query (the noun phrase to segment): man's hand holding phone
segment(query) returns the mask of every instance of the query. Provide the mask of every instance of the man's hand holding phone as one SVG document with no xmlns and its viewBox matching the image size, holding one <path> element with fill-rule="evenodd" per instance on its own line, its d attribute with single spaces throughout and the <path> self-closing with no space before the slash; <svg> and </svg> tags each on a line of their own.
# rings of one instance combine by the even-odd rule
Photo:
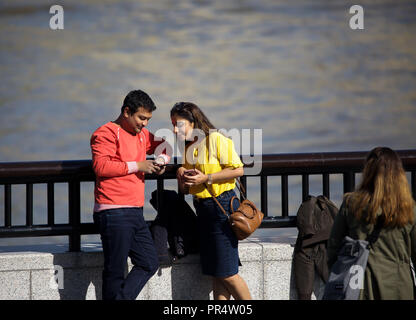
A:
<svg viewBox="0 0 416 320">
<path fill-rule="evenodd" d="M 154 173 L 159 175 L 164 173 L 166 165 L 162 165 L 158 164 L 155 160 L 144 160 L 146 161 L 137 162 L 137 165 L 139 169 L 139 171 L 146 172 L 144 173 L 150 174 Z"/>
<path fill-rule="evenodd" d="M 166 160 L 167 161 L 165 157 L 161 156 L 158 156 L 154 161 L 155 164 L 159 170 L 155 172 L 157 173 L 156 174 L 160 175 L 164 173 L 167 164 Z"/>
</svg>

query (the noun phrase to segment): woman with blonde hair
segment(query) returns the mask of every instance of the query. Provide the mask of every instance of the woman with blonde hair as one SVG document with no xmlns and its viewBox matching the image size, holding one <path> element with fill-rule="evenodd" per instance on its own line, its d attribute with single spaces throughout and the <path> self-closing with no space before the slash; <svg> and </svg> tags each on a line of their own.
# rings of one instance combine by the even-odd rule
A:
<svg viewBox="0 0 416 320">
<path fill-rule="evenodd" d="M 376 147 L 367 155 L 362 175 L 362 181 L 355 192 L 346 194 L 338 214 L 335 219 L 328 244 L 328 261 L 329 269 L 335 262 L 344 236 L 364 240 L 373 230 L 376 224 L 381 218 L 382 227 L 377 240 L 371 247 L 367 265 L 364 275 L 363 287 L 360 293 L 360 299 L 370 300 L 415 299 L 415 289 L 414 278 L 411 263 L 416 264 L 416 208 L 401 160 L 396 152 L 386 147 Z"/>
<path fill-rule="evenodd" d="M 194 204 L 198 217 L 198 224 L 200 239 L 200 258 L 202 269 L 202 273 L 213 277 L 213 295 L 215 300 L 228 300 L 232 297 L 237 300 L 249 300 L 251 296 L 247 285 L 242 277 L 237 273 L 240 262 L 238 252 L 238 241 L 232 230 L 227 217 L 221 210 L 213 198 L 214 196 L 227 212 L 230 214 L 231 200 L 235 193 L 235 178 L 244 175 L 243 164 L 235 150 L 232 140 L 219 133 L 197 105 L 189 102 L 181 102 L 174 105 L 171 111 L 171 121 L 178 140 L 184 142 L 185 148 L 184 152 L 185 164 L 177 170 L 178 186 L 183 193 L 191 193 L 194 197 Z M 233 207 L 238 209 L 238 200 L 234 198 Z"/>
</svg>

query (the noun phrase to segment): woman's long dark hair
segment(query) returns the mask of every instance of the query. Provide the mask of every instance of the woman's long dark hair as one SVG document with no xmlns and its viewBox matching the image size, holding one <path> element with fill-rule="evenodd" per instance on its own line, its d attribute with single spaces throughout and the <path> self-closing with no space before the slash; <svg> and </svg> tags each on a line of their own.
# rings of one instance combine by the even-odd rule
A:
<svg viewBox="0 0 416 320">
<path fill-rule="evenodd" d="M 210 131 L 217 130 L 215 127 L 206 116 L 198 106 L 193 103 L 189 102 L 178 102 L 172 107 L 170 114 L 172 118 L 175 115 L 179 116 L 189 121 L 194 124 L 194 128 L 202 130 L 205 134 L 205 137 L 209 135 Z"/>
<path fill-rule="evenodd" d="M 367 155 L 362 175 L 362 182 L 351 196 L 352 205 L 351 207 L 356 217 L 360 219 L 365 211 L 366 213 L 365 220 L 369 223 L 375 224 L 377 217 L 376 213 L 380 208 L 385 218 L 384 226 L 398 227 L 402 227 L 408 223 L 412 223 L 414 216 L 414 205 L 415 205 L 401 160 L 397 153 L 391 149 L 386 147 L 376 147 Z"/>
</svg>

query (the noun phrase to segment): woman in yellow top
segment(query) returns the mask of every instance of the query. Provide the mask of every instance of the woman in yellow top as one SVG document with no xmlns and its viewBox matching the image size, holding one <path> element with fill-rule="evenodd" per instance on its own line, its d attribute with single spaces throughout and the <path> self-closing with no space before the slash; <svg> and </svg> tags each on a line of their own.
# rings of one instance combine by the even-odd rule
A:
<svg viewBox="0 0 416 320">
<path fill-rule="evenodd" d="M 227 218 L 212 197 L 214 195 L 229 214 L 231 198 L 235 195 L 235 178 L 244 175 L 243 164 L 235 151 L 233 141 L 218 132 L 198 106 L 189 102 L 175 103 L 171 111 L 171 121 L 178 140 L 185 141 L 184 165 L 178 169 L 177 176 L 180 190 L 184 193 L 191 193 L 194 197 L 194 205 L 197 213 L 200 239 L 200 250 L 202 273 L 213 277 L 213 292 L 215 300 L 228 300 L 232 296 L 236 299 L 252 299 L 245 280 L 237 274 L 240 263 L 238 252 L 238 241 L 231 228 Z M 238 199 L 233 204 L 234 208 L 238 208 Z"/>
</svg>

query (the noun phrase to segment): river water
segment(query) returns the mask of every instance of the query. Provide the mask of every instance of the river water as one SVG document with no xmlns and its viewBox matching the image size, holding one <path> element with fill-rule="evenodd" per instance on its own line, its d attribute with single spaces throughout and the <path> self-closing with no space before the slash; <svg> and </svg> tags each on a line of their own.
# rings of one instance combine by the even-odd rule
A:
<svg viewBox="0 0 416 320">
<path fill-rule="evenodd" d="M 132 89 L 142 89 L 152 97 L 158 107 L 148 127 L 152 131 L 170 127 L 169 110 L 176 101 L 192 101 L 199 105 L 218 128 L 262 129 L 262 153 L 320 152 L 331 151 L 365 151 L 381 144 L 396 149 L 415 149 L 416 126 L 416 1 L 375 0 L 358 2 L 364 9 L 364 30 L 352 30 L 349 25 L 351 1 L 308 0 L 150 1 L 59 1 L 64 10 L 64 30 L 51 30 L 49 26 L 51 1 L 2 1 L 0 5 L 0 162 L 21 161 L 90 159 L 89 137 L 97 127 L 117 117 L 125 95 Z M 25 211 L 23 186 L 13 186 L 13 224 L 24 224 Z M 56 184 L 56 201 L 57 223 L 67 222 L 67 185 Z M 46 185 L 35 185 L 35 223 L 45 223 Z M 271 215 L 280 215 L 280 179 L 269 178 L 269 209 Z M 92 221 L 92 182 L 82 185 L 82 221 Z M 295 215 L 301 199 L 298 177 L 290 177 L 290 212 Z M 342 177 L 332 176 L 331 196 L 339 206 L 342 195 Z M 255 178 L 250 178 L 248 191 L 254 201 L 259 201 L 259 183 Z M 311 194 L 321 194 L 321 177 L 311 177 Z M 3 187 L 0 185 L 0 226 L 4 224 Z M 22 239 L 1 239 L 0 244 L 22 243 Z M 147 203 L 145 209 L 147 219 L 154 217 L 154 211 Z M 155 183 L 147 182 L 146 198 L 155 187 Z M 175 182 L 166 182 L 166 188 L 175 188 Z"/>
</svg>

